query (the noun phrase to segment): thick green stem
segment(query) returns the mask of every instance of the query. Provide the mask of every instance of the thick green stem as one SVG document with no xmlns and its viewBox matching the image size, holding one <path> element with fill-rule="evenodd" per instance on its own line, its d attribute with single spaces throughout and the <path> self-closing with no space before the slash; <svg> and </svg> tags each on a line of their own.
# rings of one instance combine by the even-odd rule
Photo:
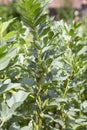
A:
<svg viewBox="0 0 87 130">
<path fill-rule="evenodd" d="M 40 69 L 41 71 L 41 69 L 39 65 L 41 62 L 41 50 L 40 52 L 37 46 L 36 47 L 38 55 L 37 64 L 37 70 L 35 76 L 36 74 L 37 88 L 37 93 L 35 99 L 36 97 L 35 101 L 36 99 L 36 103 L 38 107 L 37 113 L 36 111 L 37 115 L 36 114 L 37 118 L 37 121 L 34 122 L 34 126 L 35 130 L 41 130 L 42 128 L 42 119 L 40 115 L 41 115 L 42 111 L 42 104 L 43 102 L 41 98 L 42 94 L 41 96 L 42 90 L 42 86 L 40 82 L 42 76 L 41 75 Z M 36 29 L 34 29 L 35 33 L 35 37 L 36 41 L 40 42 L 39 41 L 39 39 L 38 30 Z"/>
<path fill-rule="evenodd" d="M 68 77 L 65 90 L 63 98 L 65 98 L 67 94 L 69 82 L 70 80 Z"/>
<path fill-rule="evenodd" d="M 68 77 L 66 84 L 66 86 L 63 97 L 65 99 L 67 94 L 69 82 L 70 80 Z M 62 115 L 62 119 L 65 123 L 65 112 L 64 111 L 65 107 L 65 103 L 64 102 L 61 109 Z"/>
</svg>

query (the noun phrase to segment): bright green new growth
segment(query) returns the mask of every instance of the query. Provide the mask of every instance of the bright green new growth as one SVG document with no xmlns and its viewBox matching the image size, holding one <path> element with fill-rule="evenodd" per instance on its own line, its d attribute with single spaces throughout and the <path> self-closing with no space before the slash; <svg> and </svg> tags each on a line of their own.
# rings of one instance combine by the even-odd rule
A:
<svg viewBox="0 0 87 130">
<path fill-rule="evenodd" d="M 54 21 L 50 19 L 48 15 L 47 6 L 48 0 L 46 0 L 43 2 L 40 0 L 21 0 L 19 4 L 19 13 L 21 14 L 22 22 L 16 21 L 18 20 L 13 19 L 4 23 L 0 22 L 0 129 L 3 130 L 87 130 L 87 96 L 86 91 L 87 93 L 87 75 L 86 77 L 87 69 L 87 37 L 83 31 L 84 27 L 81 23 L 73 23 L 67 26 L 63 21 Z"/>
</svg>

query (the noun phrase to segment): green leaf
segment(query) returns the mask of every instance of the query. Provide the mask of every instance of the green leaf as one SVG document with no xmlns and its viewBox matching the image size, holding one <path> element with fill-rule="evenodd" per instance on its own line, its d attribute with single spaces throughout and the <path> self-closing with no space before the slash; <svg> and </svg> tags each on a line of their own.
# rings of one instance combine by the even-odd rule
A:
<svg viewBox="0 0 87 130">
<path fill-rule="evenodd" d="M 42 14 L 44 15 L 40 16 L 40 18 L 36 20 L 35 26 L 42 24 L 44 24 L 46 22 L 47 14 Z"/>
<path fill-rule="evenodd" d="M 87 112 L 87 101 L 85 100 L 81 105 L 81 109 L 83 112 Z"/>
<path fill-rule="evenodd" d="M 34 129 L 33 126 L 32 120 L 31 120 L 28 125 L 29 126 L 26 126 L 20 129 L 21 130 L 33 130 Z"/>
<path fill-rule="evenodd" d="M 12 95 L 13 96 L 9 99 L 7 99 L 7 103 L 9 107 L 13 110 L 16 110 L 22 103 L 23 105 L 23 103 L 26 99 L 30 93 L 25 92 L 21 90 L 19 91 Z"/>
<path fill-rule="evenodd" d="M 31 86 L 34 85 L 35 81 L 33 78 L 26 78 L 28 77 L 21 79 L 20 81 L 22 84 Z"/>
<path fill-rule="evenodd" d="M 1 57 L 6 53 L 7 45 L 5 44 L 6 45 L 2 45 L 0 48 L 0 57 Z"/>
<path fill-rule="evenodd" d="M 79 55 L 83 55 L 87 53 L 87 46 L 85 46 L 76 54 Z"/>
<path fill-rule="evenodd" d="M 13 31 L 8 33 L 3 37 L 5 40 L 7 40 L 14 37 L 16 35 L 17 31 Z"/>
<path fill-rule="evenodd" d="M 22 88 L 20 83 L 10 83 L 8 84 L 3 84 L 0 88 L 0 94 L 2 94 L 9 91 L 9 90 L 14 89 L 24 89 Z"/>
<path fill-rule="evenodd" d="M 1 58 L 0 59 L 0 70 L 1 70 L 5 69 L 8 65 L 11 59 L 15 57 L 17 55 L 18 49 L 14 48 L 11 49 L 7 52 L 9 53 L 7 53 Z"/>
<path fill-rule="evenodd" d="M 10 126 L 9 130 L 19 130 L 20 128 L 20 127 L 16 121 L 15 123 L 14 123 Z"/>
<path fill-rule="evenodd" d="M 2 34 L 0 35 L 3 35 L 8 27 L 15 19 L 15 18 L 12 19 L 3 23 L 2 24 L 0 33 Z"/>
<path fill-rule="evenodd" d="M 42 37 L 46 35 L 48 35 L 46 34 L 50 31 L 50 27 L 46 27 L 44 28 L 43 29 L 41 33 L 40 32 L 40 37 Z"/>
<path fill-rule="evenodd" d="M 28 130 L 29 129 L 30 130 L 28 126 L 26 126 L 20 129 L 21 130 Z M 33 130 L 32 128 L 31 130 Z"/>
<path fill-rule="evenodd" d="M 1 125 L 2 127 L 4 123 L 11 118 L 14 113 L 15 115 L 14 111 L 9 108 L 5 102 L 2 102 L 0 106 L 0 115 L 2 123 Z"/>
</svg>

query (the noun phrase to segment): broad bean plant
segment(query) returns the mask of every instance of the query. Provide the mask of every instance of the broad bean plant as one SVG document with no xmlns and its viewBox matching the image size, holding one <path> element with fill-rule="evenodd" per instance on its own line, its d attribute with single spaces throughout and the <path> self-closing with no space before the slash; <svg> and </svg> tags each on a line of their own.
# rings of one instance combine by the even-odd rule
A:
<svg viewBox="0 0 87 130">
<path fill-rule="evenodd" d="M 87 130 L 87 37 L 85 28 L 87 25 L 83 25 L 81 22 L 77 23 L 73 22 L 68 25 L 62 21 L 54 21 L 54 19 L 49 17 L 47 8 L 48 0 L 44 0 L 44 2 L 41 0 L 21 0 L 17 3 L 21 17 L 21 22 L 16 18 L 4 22 L 0 21 L 0 130 Z"/>
</svg>

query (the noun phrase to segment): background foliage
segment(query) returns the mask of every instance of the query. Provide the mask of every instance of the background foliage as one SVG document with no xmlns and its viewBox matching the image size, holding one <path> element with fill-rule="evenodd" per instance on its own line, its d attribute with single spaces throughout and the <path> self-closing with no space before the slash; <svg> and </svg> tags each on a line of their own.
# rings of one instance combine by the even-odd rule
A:
<svg viewBox="0 0 87 130">
<path fill-rule="evenodd" d="M 19 7 L 16 5 L 16 1 L 12 1 L 14 2 L 11 2 L 7 5 L 0 5 L 0 16 L 2 19 L 2 21 L 5 21 L 10 19 L 16 17 L 19 19 L 20 19 L 20 16 L 18 12 Z"/>
<path fill-rule="evenodd" d="M 21 0 L 19 4 L 19 13 L 21 16 L 22 21 L 19 21 L 15 18 L 5 22 L 0 21 L 0 129 L 3 130 L 86 130 L 87 128 L 87 82 L 87 37 L 85 31 L 85 24 L 84 26 L 80 23 L 73 22 L 72 24 L 68 25 L 62 21 L 55 21 L 49 18 L 47 9 L 45 5 L 48 1 L 43 2 L 35 0 Z"/>
<path fill-rule="evenodd" d="M 57 10 L 57 20 L 63 19 L 63 20 L 71 22 L 74 18 L 74 9 L 70 7 L 63 7 L 58 9 Z"/>
</svg>

